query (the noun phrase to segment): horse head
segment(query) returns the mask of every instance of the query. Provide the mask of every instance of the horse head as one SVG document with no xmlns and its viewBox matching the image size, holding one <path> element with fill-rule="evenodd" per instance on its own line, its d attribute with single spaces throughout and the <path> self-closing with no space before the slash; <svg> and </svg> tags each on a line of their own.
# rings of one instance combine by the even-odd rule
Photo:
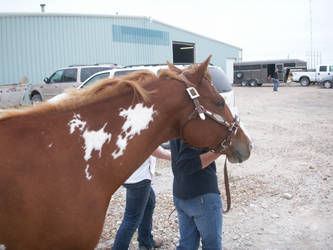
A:
<svg viewBox="0 0 333 250">
<path fill-rule="evenodd" d="M 192 101 L 190 115 L 184 117 L 180 123 L 180 135 L 182 139 L 190 145 L 197 148 L 206 148 L 213 151 L 225 154 L 230 162 L 235 163 L 243 162 L 249 158 L 252 148 L 252 143 L 250 138 L 241 124 L 237 115 L 232 113 L 224 99 L 217 91 L 212 83 L 211 77 L 208 68 L 211 56 L 209 56 L 202 64 L 193 66 L 183 70 L 180 69 L 168 62 L 169 69 L 177 73 L 182 78 L 189 96 Z"/>
</svg>

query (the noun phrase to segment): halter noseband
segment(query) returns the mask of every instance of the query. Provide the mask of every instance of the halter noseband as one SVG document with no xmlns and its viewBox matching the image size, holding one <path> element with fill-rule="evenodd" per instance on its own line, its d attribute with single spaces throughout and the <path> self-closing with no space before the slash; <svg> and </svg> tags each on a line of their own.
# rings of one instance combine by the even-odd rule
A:
<svg viewBox="0 0 333 250">
<path fill-rule="evenodd" d="M 183 137 L 183 129 L 186 124 L 190 121 L 194 119 L 198 116 L 203 120 L 205 120 L 206 115 L 213 120 L 219 124 L 227 128 L 227 134 L 226 138 L 222 141 L 216 149 L 210 150 L 213 152 L 221 153 L 225 152 L 232 143 L 232 137 L 237 133 L 239 126 L 239 119 L 237 114 L 232 122 L 225 121 L 222 116 L 206 109 L 199 103 L 199 94 L 195 88 L 190 86 L 194 84 L 192 83 L 186 78 L 184 74 L 180 74 L 180 76 L 183 80 L 187 92 L 189 96 L 193 102 L 195 107 L 194 111 L 190 114 L 188 118 L 183 124 L 180 133 L 182 139 Z"/>
</svg>

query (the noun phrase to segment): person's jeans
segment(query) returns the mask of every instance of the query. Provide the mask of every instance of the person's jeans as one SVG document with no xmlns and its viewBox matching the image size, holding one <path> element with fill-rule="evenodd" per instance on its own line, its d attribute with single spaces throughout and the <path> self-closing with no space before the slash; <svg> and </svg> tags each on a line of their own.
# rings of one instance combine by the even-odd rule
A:
<svg viewBox="0 0 333 250">
<path fill-rule="evenodd" d="M 222 202 L 219 194 L 209 193 L 187 200 L 183 200 L 174 196 L 174 203 L 178 214 L 180 238 L 177 250 L 191 250 L 198 249 L 200 238 L 202 239 L 202 250 L 222 250 Z"/>
<path fill-rule="evenodd" d="M 274 84 L 273 90 L 276 91 L 277 91 L 280 83 L 278 79 L 272 78 L 272 80 Z"/>
<path fill-rule="evenodd" d="M 128 249 L 131 239 L 137 228 L 138 228 L 138 236 L 139 246 L 144 246 L 148 248 L 153 247 L 155 243 L 151 232 L 152 230 L 152 217 L 155 206 L 155 194 L 151 186 L 151 180 L 144 180 L 134 184 L 124 184 L 126 191 L 126 206 L 123 220 L 117 232 L 113 247 L 111 248 L 114 249 L 121 250 Z"/>
</svg>

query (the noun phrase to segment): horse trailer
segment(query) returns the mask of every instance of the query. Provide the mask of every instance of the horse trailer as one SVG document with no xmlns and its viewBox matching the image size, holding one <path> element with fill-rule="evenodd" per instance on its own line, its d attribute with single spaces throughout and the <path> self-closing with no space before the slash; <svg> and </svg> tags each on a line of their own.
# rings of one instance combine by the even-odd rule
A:
<svg viewBox="0 0 333 250">
<path fill-rule="evenodd" d="M 278 76 L 280 82 L 286 82 L 291 71 L 307 70 L 307 62 L 297 59 L 285 59 L 283 60 L 273 60 L 259 61 L 237 62 L 234 63 L 234 84 L 239 84 L 242 86 L 262 86 L 262 84 L 268 82 L 268 78 L 274 71 L 277 66 L 278 70 Z"/>
</svg>

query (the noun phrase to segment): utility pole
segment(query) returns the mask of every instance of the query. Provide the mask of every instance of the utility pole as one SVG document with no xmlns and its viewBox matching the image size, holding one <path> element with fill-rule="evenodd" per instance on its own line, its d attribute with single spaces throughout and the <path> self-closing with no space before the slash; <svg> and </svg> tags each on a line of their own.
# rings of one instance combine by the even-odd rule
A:
<svg viewBox="0 0 333 250">
<path fill-rule="evenodd" d="M 313 61 L 313 50 L 312 35 L 312 13 L 311 0 L 309 0 L 309 11 L 310 17 L 309 15 L 310 19 L 310 64 L 312 70 L 314 68 Z"/>
</svg>

